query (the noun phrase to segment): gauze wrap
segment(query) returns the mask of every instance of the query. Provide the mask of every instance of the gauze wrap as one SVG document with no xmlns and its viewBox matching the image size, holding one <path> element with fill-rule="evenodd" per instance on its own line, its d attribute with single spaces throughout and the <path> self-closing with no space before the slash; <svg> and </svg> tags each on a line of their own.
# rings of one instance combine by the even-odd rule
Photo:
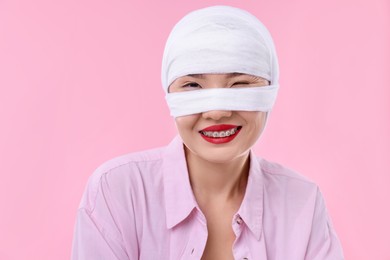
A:
<svg viewBox="0 0 390 260">
<path fill-rule="evenodd" d="M 162 64 L 162 85 L 166 94 L 166 99 L 172 116 L 175 117 L 215 110 L 260 111 L 267 112 L 271 110 L 277 96 L 279 72 L 278 63 L 275 48 L 270 34 L 264 25 L 253 15 L 243 10 L 228 6 L 215 6 L 197 10 L 188 14 L 177 23 L 171 32 L 166 43 Z M 179 92 L 168 93 L 168 89 L 171 83 L 179 77 L 191 74 L 206 74 L 208 73 L 245 73 L 265 78 L 271 82 L 271 86 L 240 88 L 209 88 Z"/>
</svg>

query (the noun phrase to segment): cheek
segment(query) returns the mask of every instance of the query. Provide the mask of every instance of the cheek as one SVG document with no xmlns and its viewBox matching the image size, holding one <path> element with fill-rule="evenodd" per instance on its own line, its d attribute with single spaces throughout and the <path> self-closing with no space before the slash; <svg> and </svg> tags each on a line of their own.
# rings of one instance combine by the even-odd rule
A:
<svg viewBox="0 0 390 260">
<path fill-rule="evenodd" d="M 194 115 L 183 116 L 175 118 L 175 122 L 178 130 L 180 131 L 178 132 L 182 132 L 184 131 L 193 129 L 199 117 L 200 116 L 196 114 Z"/>
<path fill-rule="evenodd" d="M 253 130 L 261 129 L 264 123 L 265 118 L 266 114 L 265 112 L 253 111 L 242 111 L 241 114 L 241 116 L 245 121 L 248 127 Z"/>
<path fill-rule="evenodd" d="M 256 125 L 257 139 L 262 133 L 265 125 L 266 115 L 267 117 L 266 112 L 259 112 L 261 113 L 257 116 L 256 121 Z"/>
<path fill-rule="evenodd" d="M 257 112 L 259 113 L 256 117 L 256 128 L 258 129 L 262 129 L 265 122 L 266 114 L 266 112 Z"/>
</svg>

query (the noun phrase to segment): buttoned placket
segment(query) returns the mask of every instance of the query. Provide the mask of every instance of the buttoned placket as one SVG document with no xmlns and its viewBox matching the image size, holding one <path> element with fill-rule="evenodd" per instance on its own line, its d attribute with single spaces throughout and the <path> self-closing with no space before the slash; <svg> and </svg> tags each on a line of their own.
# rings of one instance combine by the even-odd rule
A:
<svg viewBox="0 0 390 260">
<path fill-rule="evenodd" d="M 233 221 L 232 226 L 234 232 L 236 236 L 236 240 L 238 239 L 241 234 L 242 230 L 242 227 L 243 221 L 239 214 L 237 214 L 233 217 Z"/>
<path fill-rule="evenodd" d="M 181 259 L 186 259 L 186 260 L 190 259 L 194 259 L 200 260 L 203 254 L 206 245 L 208 234 L 206 218 L 200 210 L 199 208 L 196 208 L 195 212 L 195 216 L 193 220 L 194 221 L 194 225 L 192 230 L 191 235 L 184 253 Z"/>
<path fill-rule="evenodd" d="M 236 236 L 236 238 L 233 244 L 233 254 L 235 259 L 249 260 L 249 250 L 247 247 L 238 249 L 237 246 L 238 241 L 243 238 L 241 237 L 245 227 L 244 228 L 245 224 L 243 220 L 239 214 L 237 214 L 233 217 L 232 226 L 233 230 Z"/>
</svg>

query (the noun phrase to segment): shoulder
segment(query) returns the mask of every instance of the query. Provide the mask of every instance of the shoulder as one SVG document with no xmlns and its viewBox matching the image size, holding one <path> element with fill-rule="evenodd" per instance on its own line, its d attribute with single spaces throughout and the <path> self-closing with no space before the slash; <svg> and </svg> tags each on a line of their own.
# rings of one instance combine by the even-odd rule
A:
<svg viewBox="0 0 390 260">
<path fill-rule="evenodd" d="M 291 200 L 303 202 L 304 201 L 311 201 L 314 203 L 319 190 L 318 185 L 307 177 L 296 171 L 289 168 L 278 163 L 266 160 L 262 158 L 258 158 L 258 162 L 259 162 L 264 181 L 265 190 L 272 199 L 278 198 L 284 201 L 286 200 L 289 201 Z"/>
<path fill-rule="evenodd" d="M 102 177 L 107 178 L 122 178 L 126 176 L 124 175 L 134 174 L 137 172 L 146 172 L 155 166 L 161 164 L 163 157 L 165 147 L 160 147 L 156 148 L 125 154 L 111 159 L 104 162 L 96 168 L 90 178 L 94 181 L 101 182 Z"/>
<path fill-rule="evenodd" d="M 164 151 L 165 147 L 159 147 L 157 148 L 125 154 L 111 159 L 104 162 L 95 169 L 94 175 L 100 175 L 114 170 L 117 168 L 123 167 L 129 164 L 148 163 L 152 163 L 161 159 Z"/>
<path fill-rule="evenodd" d="M 265 178 L 278 179 L 286 181 L 292 181 L 301 182 L 308 185 L 316 185 L 313 181 L 308 178 L 300 173 L 290 168 L 275 162 L 274 162 L 261 158 L 258 157 L 258 161 Z"/>
<path fill-rule="evenodd" d="M 99 193 L 109 192 L 111 197 L 116 196 L 128 196 L 128 193 L 137 188 L 144 182 L 148 183 L 148 179 L 153 176 L 159 178 L 155 175 L 159 173 L 164 155 L 165 147 L 158 147 L 156 148 L 125 154 L 115 157 L 104 162 L 97 167 L 90 176 L 87 183 L 82 200 L 79 207 L 91 208 L 92 209 L 96 203 L 96 199 L 99 195 Z"/>
</svg>

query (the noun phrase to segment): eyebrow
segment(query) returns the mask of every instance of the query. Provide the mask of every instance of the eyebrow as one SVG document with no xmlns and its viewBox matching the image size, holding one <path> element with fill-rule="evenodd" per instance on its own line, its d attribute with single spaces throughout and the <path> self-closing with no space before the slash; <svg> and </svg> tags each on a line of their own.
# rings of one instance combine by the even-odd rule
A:
<svg viewBox="0 0 390 260">
<path fill-rule="evenodd" d="M 230 78 L 242 75 L 246 75 L 243 73 L 228 73 L 226 77 L 226 78 Z M 187 76 L 193 77 L 195 78 L 199 78 L 203 79 L 205 74 L 188 74 Z"/>
</svg>

